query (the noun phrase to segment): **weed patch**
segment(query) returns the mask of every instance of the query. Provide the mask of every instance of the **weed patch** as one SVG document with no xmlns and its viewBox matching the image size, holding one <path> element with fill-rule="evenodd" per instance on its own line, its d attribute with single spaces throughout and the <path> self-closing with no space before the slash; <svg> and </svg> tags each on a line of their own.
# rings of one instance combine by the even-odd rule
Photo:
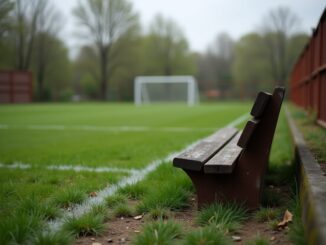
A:
<svg viewBox="0 0 326 245">
<path fill-rule="evenodd" d="M 196 220 L 198 224 L 203 225 L 208 225 L 213 226 L 219 230 L 225 233 L 232 232 L 239 228 L 241 222 L 245 221 L 247 217 L 247 211 L 242 207 L 232 203 L 230 204 L 224 204 L 216 203 L 204 208 L 200 211 Z"/>
<path fill-rule="evenodd" d="M 182 244 L 187 245 L 204 245 L 202 244 L 209 245 L 227 245 L 231 244 L 231 243 L 230 239 L 226 238 L 222 232 L 221 231 L 217 231 L 215 227 L 208 226 L 187 234 Z"/>
<path fill-rule="evenodd" d="M 135 245 L 154 245 L 152 244 L 161 245 L 169 245 L 176 241 L 176 239 L 181 237 L 182 233 L 182 231 L 180 225 L 172 222 L 170 221 L 166 222 L 158 221 L 157 222 L 151 223 L 144 226 L 142 233 L 138 235 L 135 239 L 133 243 Z"/>
<path fill-rule="evenodd" d="M 150 220 L 166 220 L 172 217 L 172 214 L 168 209 L 164 208 L 159 208 L 159 207 L 150 210 L 147 216 Z"/>
<path fill-rule="evenodd" d="M 246 245 L 269 245 L 270 243 L 267 239 L 262 237 L 259 235 L 258 234 L 255 238 L 247 242 L 246 241 Z"/>
<path fill-rule="evenodd" d="M 138 200 L 143 197 L 147 190 L 147 189 L 144 184 L 140 183 L 139 183 L 132 185 L 128 185 L 123 188 L 119 190 L 119 194 L 120 193 L 127 196 L 129 199 Z"/>
<path fill-rule="evenodd" d="M 56 194 L 52 200 L 54 204 L 64 208 L 68 208 L 70 206 L 75 204 L 79 204 L 83 202 L 87 197 L 87 196 L 82 190 L 75 188 L 69 188 L 57 193 Z"/>
<path fill-rule="evenodd" d="M 260 210 L 255 213 L 255 218 L 260 222 L 267 222 L 272 221 L 281 217 L 281 211 L 279 209 L 267 207 L 267 208 L 262 207 Z"/>
<path fill-rule="evenodd" d="M 127 201 L 127 199 L 125 195 L 120 194 L 116 194 L 112 196 L 108 196 L 106 199 L 106 205 L 111 208 L 112 208 L 118 205 L 119 204 L 125 204 Z"/>
<path fill-rule="evenodd" d="M 33 244 L 36 245 L 68 245 L 72 243 L 73 238 L 70 233 L 64 232 L 57 232 L 45 233 L 41 232 L 37 234 L 36 235 L 34 241 L 33 239 Z"/>
<path fill-rule="evenodd" d="M 149 187 L 148 191 L 143 197 L 142 201 L 137 207 L 137 213 L 143 213 L 148 212 L 152 209 L 160 208 L 164 208 L 172 210 L 179 210 L 188 207 L 188 201 L 192 193 L 193 188 L 191 182 L 185 174 L 169 165 L 163 163 L 156 171 L 152 173 L 144 180 L 143 184 Z M 169 176 L 169 180 L 166 182 L 166 176 Z"/>
<path fill-rule="evenodd" d="M 127 204 L 120 204 L 116 206 L 113 211 L 114 216 L 119 217 L 132 217 L 134 212 L 133 211 Z"/>
<path fill-rule="evenodd" d="M 82 216 L 78 218 L 73 216 L 66 219 L 64 224 L 63 227 L 64 230 L 73 234 L 77 237 L 81 236 L 94 235 L 99 235 L 104 229 L 104 216 L 100 215 L 94 215 L 93 213 L 89 213 L 87 214 Z"/>
<path fill-rule="evenodd" d="M 22 213 L 19 214 L 0 221 L 0 244 L 22 244 L 26 242 L 31 241 L 35 232 L 35 230 L 39 230 L 42 226 L 42 217 L 35 215 L 29 215 Z"/>
</svg>

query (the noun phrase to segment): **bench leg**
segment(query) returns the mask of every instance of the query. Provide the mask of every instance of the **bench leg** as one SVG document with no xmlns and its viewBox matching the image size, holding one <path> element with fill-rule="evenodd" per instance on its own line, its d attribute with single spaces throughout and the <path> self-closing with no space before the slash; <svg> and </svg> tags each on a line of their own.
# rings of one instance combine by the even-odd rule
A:
<svg viewBox="0 0 326 245">
<path fill-rule="evenodd" d="M 195 187 L 197 194 L 198 208 L 217 202 L 225 203 L 226 202 L 234 202 L 243 205 L 250 210 L 258 209 L 260 205 L 261 195 L 261 189 L 259 176 L 255 176 L 255 177 L 248 181 L 247 176 L 241 175 L 238 171 L 234 171 L 234 173 L 226 175 L 206 174 L 202 172 L 186 170 L 185 171 L 192 181 Z"/>
</svg>

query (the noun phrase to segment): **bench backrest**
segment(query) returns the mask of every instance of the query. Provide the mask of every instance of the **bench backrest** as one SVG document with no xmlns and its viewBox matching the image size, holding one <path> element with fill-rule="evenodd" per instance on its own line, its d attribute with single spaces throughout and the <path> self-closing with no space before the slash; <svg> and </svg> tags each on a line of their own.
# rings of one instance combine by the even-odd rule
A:
<svg viewBox="0 0 326 245">
<path fill-rule="evenodd" d="M 271 140 L 272 140 L 277 122 L 278 118 L 279 111 L 285 94 L 285 89 L 277 87 L 272 94 L 264 92 L 259 92 L 257 96 L 253 106 L 250 114 L 254 117 L 249 120 L 246 124 L 237 144 L 242 148 L 246 149 L 249 143 L 255 140 L 255 133 L 258 127 L 261 123 L 262 119 L 264 119 L 264 125 L 259 127 L 263 127 L 266 133 L 270 132 L 269 139 L 272 134 Z M 270 120 L 268 121 L 264 118 L 269 116 L 266 114 L 271 114 Z M 273 108 L 277 110 L 277 112 L 272 113 Z M 265 146 L 270 149 L 270 146 Z M 271 142 L 268 145 L 271 145 Z"/>
<path fill-rule="evenodd" d="M 271 99 L 272 95 L 269 93 L 263 92 L 259 92 L 254 103 L 250 114 L 254 117 L 253 118 L 247 122 L 238 142 L 238 146 L 245 149 L 250 140 L 256 128 L 260 121 L 260 119 L 263 115 L 269 100 Z"/>
</svg>

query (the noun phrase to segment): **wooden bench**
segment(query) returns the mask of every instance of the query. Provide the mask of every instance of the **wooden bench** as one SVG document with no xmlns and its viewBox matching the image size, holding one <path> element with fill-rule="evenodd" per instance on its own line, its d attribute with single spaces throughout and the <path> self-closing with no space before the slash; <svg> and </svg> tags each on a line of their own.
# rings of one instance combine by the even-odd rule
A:
<svg viewBox="0 0 326 245">
<path fill-rule="evenodd" d="M 251 111 L 253 118 L 248 121 L 242 133 L 234 128 L 223 128 L 212 135 L 204 139 L 191 149 L 184 152 L 173 159 L 173 165 L 184 170 L 193 182 L 197 193 L 198 208 L 216 202 L 234 202 L 239 203 L 250 209 L 255 209 L 259 207 L 264 183 L 264 178 L 267 168 L 270 150 L 280 110 L 284 96 L 285 88 L 275 88 L 273 94 L 263 92 L 259 92 Z"/>
</svg>

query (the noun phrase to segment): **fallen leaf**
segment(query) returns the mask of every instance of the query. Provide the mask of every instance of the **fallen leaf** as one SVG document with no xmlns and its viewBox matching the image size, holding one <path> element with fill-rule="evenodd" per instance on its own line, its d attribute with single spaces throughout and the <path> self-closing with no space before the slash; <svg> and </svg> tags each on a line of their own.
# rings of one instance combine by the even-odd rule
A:
<svg viewBox="0 0 326 245">
<path fill-rule="evenodd" d="M 139 220 L 143 218 L 143 215 L 139 215 L 134 217 L 135 220 Z"/>
<path fill-rule="evenodd" d="M 283 220 L 277 224 L 278 229 L 279 228 L 283 228 L 286 227 L 289 222 L 292 222 L 293 217 L 292 213 L 287 210 L 286 210 L 283 217 Z"/>
<path fill-rule="evenodd" d="M 90 192 L 89 195 L 91 197 L 97 197 L 97 193 L 95 192 Z"/>
</svg>

